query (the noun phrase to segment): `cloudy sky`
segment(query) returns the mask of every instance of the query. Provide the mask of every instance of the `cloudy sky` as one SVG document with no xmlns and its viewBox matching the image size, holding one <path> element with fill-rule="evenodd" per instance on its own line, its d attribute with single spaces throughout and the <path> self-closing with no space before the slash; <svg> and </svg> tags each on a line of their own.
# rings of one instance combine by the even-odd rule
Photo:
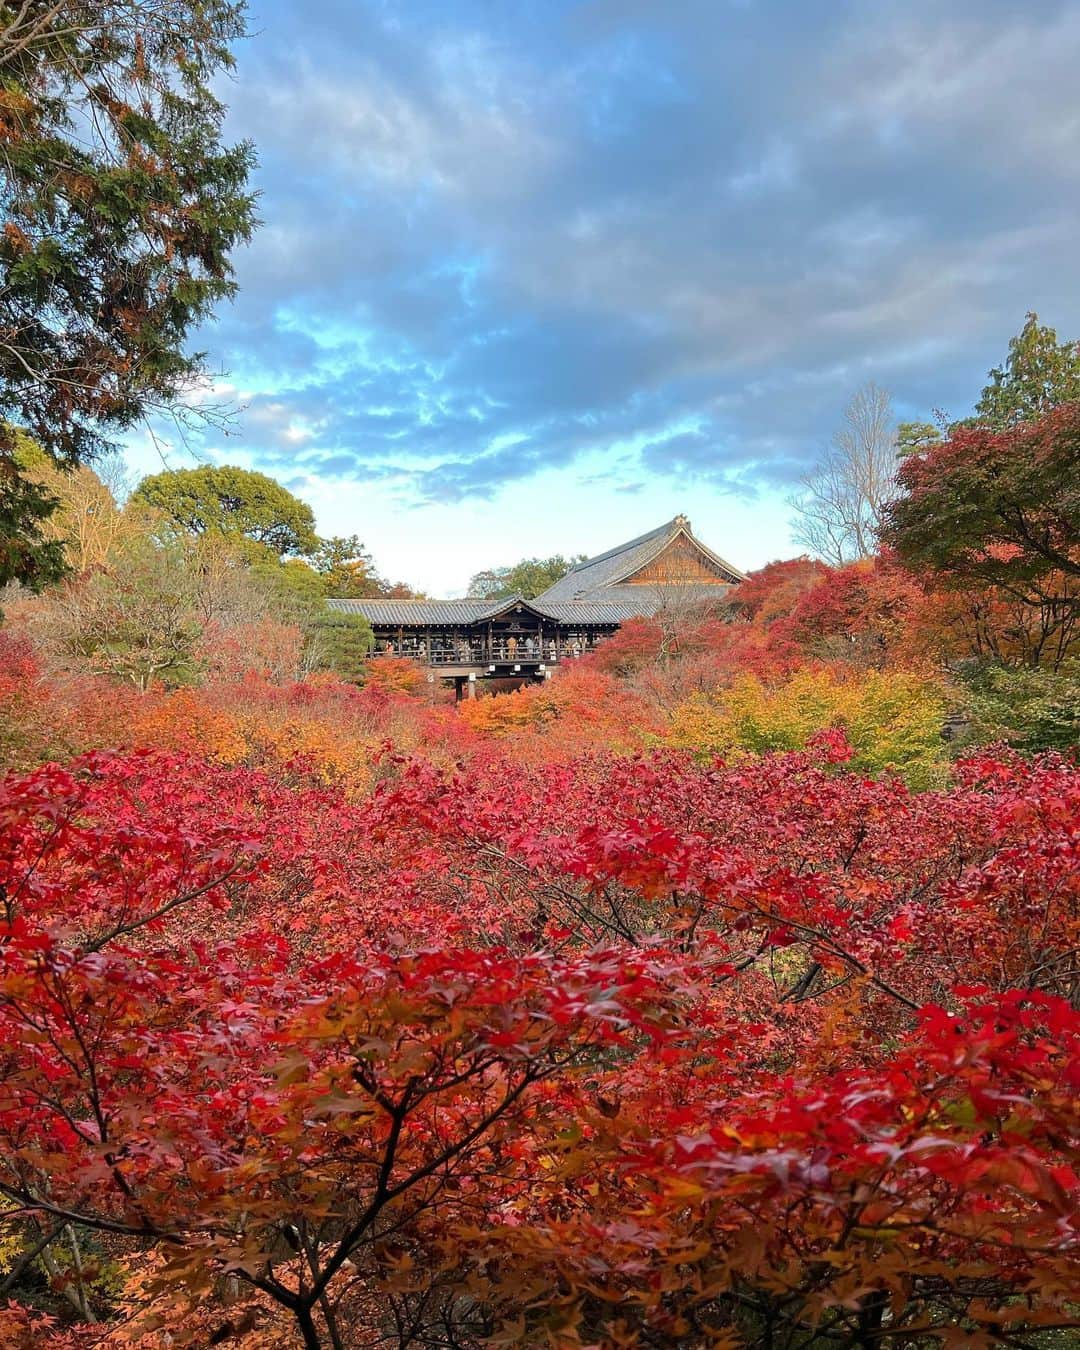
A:
<svg viewBox="0 0 1080 1350">
<path fill-rule="evenodd" d="M 1041 0 L 380 0 L 252 0 L 252 37 L 239 49 L 237 78 L 225 87 L 231 134 L 257 143 L 263 228 L 238 258 L 239 297 L 200 338 L 242 410 L 235 436 L 169 452 L 172 468 L 203 459 L 263 469 L 313 504 L 323 533 L 359 533 L 384 572 L 441 594 L 461 593 L 473 571 L 536 553 L 598 551 L 685 511 L 704 540 L 744 569 L 793 552 L 784 497 L 827 441 L 851 392 L 871 378 L 892 392 L 899 417 L 965 413 L 1030 308 L 1066 336 L 1080 335 L 1080 95 L 1080 2 Z M 135 470 L 161 468 L 154 451 L 134 447 Z"/>
</svg>

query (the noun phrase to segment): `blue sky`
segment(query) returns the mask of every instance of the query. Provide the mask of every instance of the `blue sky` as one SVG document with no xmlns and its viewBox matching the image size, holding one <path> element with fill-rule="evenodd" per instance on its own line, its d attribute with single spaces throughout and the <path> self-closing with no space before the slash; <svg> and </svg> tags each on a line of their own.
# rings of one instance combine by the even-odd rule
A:
<svg viewBox="0 0 1080 1350">
<path fill-rule="evenodd" d="M 168 452 L 172 468 L 201 459 L 242 464 L 273 474 L 314 506 L 323 533 L 359 533 L 384 572 L 442 594 L 460 593 L 474 571 L 537 553 L 599 551 L 684 511 L 707 543 L 745 569 L 793 552 L 784 497 L 821 450 L 855 387 L 871 378 L 892 392 L 899 417 L 965 413 L 1031 307 L 1064 336 L 1080 336 L 1080 98 L 1080 3 L 991 0 L 361 0 L 255 0 L 235 78 L 223 86 L 231 135 L 256 141 L 262 229 L 236 260 L 240 295 L 199 338 L 222 375 L 220 392 L 243 405 L 234 436 Z M 137 472 L 161 468 L 157 452 L 136 443 L 128 456 Z"/>
</svg>

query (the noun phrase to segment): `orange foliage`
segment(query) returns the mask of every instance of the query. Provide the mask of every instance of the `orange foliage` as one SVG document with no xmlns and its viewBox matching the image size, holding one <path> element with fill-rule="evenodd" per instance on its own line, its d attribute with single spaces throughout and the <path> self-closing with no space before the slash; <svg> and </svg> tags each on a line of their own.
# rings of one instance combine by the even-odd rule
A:
<svg viewBox="0 0 1080 1350">
<path fill-rule="evenodd" d="M 816 583 L 801 593 L 788 615 L 776 623 L 776 635 L 792 641 L 803 654 L 881 668 L 902 654 L 913 616 L 927 605 L 926 595 L 910 573 L 886 559 L 875 558 L 828 570 Z"/>
<path fill-rule="evenodd" d="M 364 687 L 371 691 L 381 691 L 392 694 L 415 694 L 425 685 L 425 675 L 416 662 L 403 658 L 386 655 L 380 655 L 367 662 L 364 678 Z"/>
<path fill-rule="evenodd" d="M 570 666 L 545 683 L 525 686 L 513 693 L 467 700 L 459 706 L 459 718 L 474 732 L 502 738 L 517 734 L 519 746 L 524 749 L 523 732 L 533 739 L 531 754 L 557 755 L 594 745 L 625 749 L 643 744 L 650 734 L 660 730 L 656 717 L 643 701 L 612 676 L 583 660 Z"/>
</svg>

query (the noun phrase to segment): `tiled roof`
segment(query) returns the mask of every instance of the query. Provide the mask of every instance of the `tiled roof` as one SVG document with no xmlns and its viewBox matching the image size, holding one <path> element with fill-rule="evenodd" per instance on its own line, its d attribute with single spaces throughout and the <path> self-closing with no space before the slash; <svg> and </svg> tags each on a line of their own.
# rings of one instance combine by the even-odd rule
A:
<svg viewBox="0 0 1080 1350">
<path fill-rule="evenodd" d="M 360 599 L 332 599 L 327 602 L 330 608 L 339 612 L 363 614 L 371 623 L 384 624 L 456 625 L 478 621 L 500 612 L 509 601 L 494 602 L 483 599 L 431 600 L 364 598 Z"/>
<path fill-rule="evenodd" d="M 545 617 L 564 624 L 585 623 L 618 624 L 630 618 L 653 613 L 655 607 L 643 608 L 636 597 L 627 600 L 595 600 L 562 602 L 536 601 L 532 602 L 533 607 Z"/>
<path fill-rule="evenodd" d="M 598 600 L 541 603 L 518 597 L 493 602 L 485 600 L 401 600 L 372 598 L 328 600 L 329 608 L 340 612 L 361 614 L 375 625 L 432 626 L 457 625 L 481 622 L 519 604 L 560 623 L 618 623 L 628 618 L 653 613 L 660 606 L 657 594 L 647 587 L 623 587 L 619 591 L 631 593 Z"/>
<path fill-rule="evenodd" d="M 562 624 L 584 623 L 616 624 L 633 617 L 653 615 L 676 597 L 693 603 L 722 601 L 731 585 L 695 583 L 665 585 L 623 584 L 624 579 L 648 564 L 679 532 L 687 536 L 734 586 L 744 575 L 702 545 L 692 534 L 686 518 L 680 516 L 650 532 L 576 566 L 533 601 L 517 596 L 497 600 L 483 599 L 427 600 L 370 598 L 329 600 L 328 605 L 336 611 L 363 614 L 373 625 L 431 626 L 466 625 L 492 618 L 519 604 Z"/>
<path fill-rule="evenodd" d="M 734 584 L 743 579 L 743 574 L 705 547 L 692 534 L 685 517 L 679 516 L 660 527 L 575 566 L 537 598 L 537 604 L 589 599 L 607 599 L 617 584 L 643 567 L 659 554 L 675 535 L 681 532 L 688 536 Z M 654 598 L 651 610 L 638 612 L 654 612 L 660 602 Z"/>
<path fill-rule="evenodd" d="M 543 601 L 570 601 L 610 584 L 637 566 L 642 566 L 674 532 L 674 522 L 669 522 L 656 529 L 606 552 L 576 565 L 542 594 Z"/>
<path fill-rule="evenodd" d="M 634 617 L 651 616 L 670 602 L 671 594 L 656 586 L 628 585 L 608 587 L 595 598 L 562 601 L 511 599 L 493 603 L 479 600 L 433 600 L 337 599 L 328 601 L 329 608 L 340 612 L 361 614 L 376 626 L 453 626 L 481 622 L 502 612 L 511 605 L 518 603 L 561 624 L 617 624 Z M 729 587 L 703 585 L 680 587 L 678 596 L 694 602 L 722 601 Z"/>
<path fill-rule="evenodd" d="M 665 607 L 670 607 L 676 603 L 699 604 L 722 603 L 735 585 L 699 583 L 674 584 L 667 586 L 635 583 L 622 585 L 610 585 L 577 603 L 583 604 L 610 603 L 634 607 L 637 614 L 653 614 Z"/>
</svg>

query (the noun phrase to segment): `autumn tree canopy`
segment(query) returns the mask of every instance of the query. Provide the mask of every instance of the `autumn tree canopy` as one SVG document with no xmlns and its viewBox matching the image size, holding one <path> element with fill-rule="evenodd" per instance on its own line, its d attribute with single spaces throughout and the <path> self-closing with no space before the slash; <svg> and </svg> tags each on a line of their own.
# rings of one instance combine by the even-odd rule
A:
<svg viewBox="0 0 1080 1350">
<path fill-rule="evenodd" d="M 890 507 L 883 538 L 916 573 L 930 573 L 948 586 L 992 585 L 1033 604 L 1063 593 L 1069 578 L 1080 578 L 1080 402 L 1061 406 L 1037 421 L 1024 422 L 1000 431 L 978 425 L 955 428 L 948 440 L 906 457 L 897 475 L 902 494 Z"/>
<path fill-rule="evenodd" d="M 545 772 L 440 770 L 422 758 L 401 764 L 363 804 L 185 753 L 96 754 L 0 781 L 0 882 L 6 894 L 0 974 L 0 1231 L 20 1253 L 19 1279 L 46 1245 L 85 1323 L 120 1300 L 135 1333 L 180 1332 L 218 1344 L 241 1316 L 266 1345 L 340 1347 L 378 1337 L 396 1345 L 546 1344 L 553 1324 L 569 1344 L 693 1344 L 701 1326 L 721 1345 L 765 1346 L 762 1324 L 795 1345 L 824 1328 L 840 1344 L 907 1338 L 988 1344 L 1003 1324 L 1027 1338 L 1076 1328 L 1077 1077 L 1080 1025 L 1075 1008 L 1077 771 L 1065 762 L 972 758 L 949 790 L 921 794 L 845 771 L 842 739 L 824 737 L 810 754 L 772 755 L 748 765 L 697 764 L 677 753 L 579 760 Z M 100 1265 L 65 1255 L 69 1229 L 125 1257 L 142 1276 L 121 1296 L 101 1289 Z M 19 1301 L 0 1310 L 0 1327 L 10 1344 L 50 1343 L 50 1327 Z"/>
</svg>

